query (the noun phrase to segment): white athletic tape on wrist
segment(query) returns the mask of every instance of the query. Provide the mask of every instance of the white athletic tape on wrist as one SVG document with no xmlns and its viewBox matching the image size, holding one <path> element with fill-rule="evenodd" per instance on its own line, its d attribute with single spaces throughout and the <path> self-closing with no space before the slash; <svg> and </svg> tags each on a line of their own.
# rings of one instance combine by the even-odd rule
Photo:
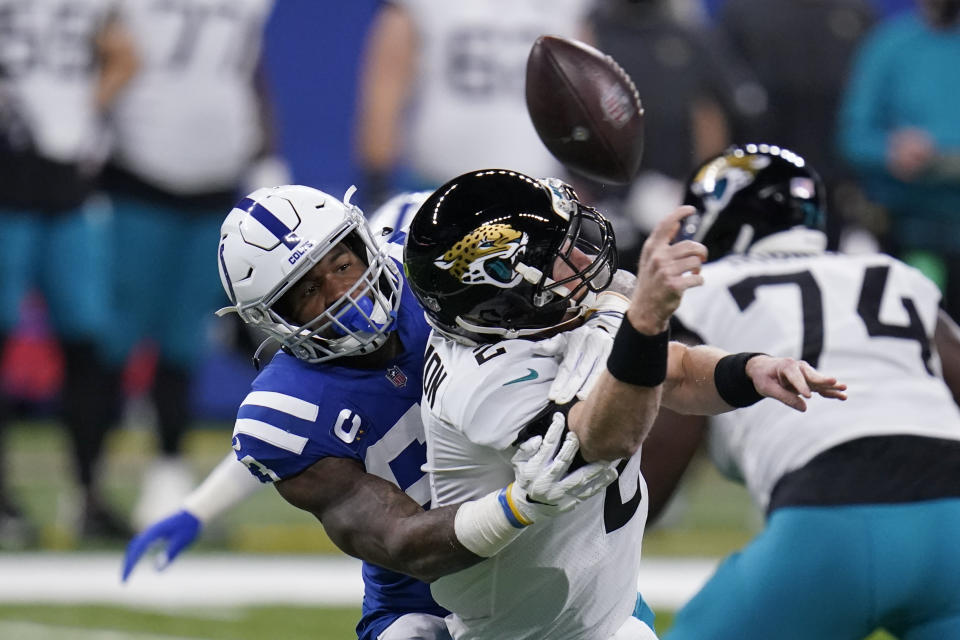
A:
<svg viewBox="0 0 960 640">
<path fill-rule="evenodd" d="M 492 557 L 518 537 L 531 522 L 516 510 L 516 506 L 512 496 L 512 483 L 508 487 L 488 494 L 479 499 L 462 504 L 456 513 L 454 527 L 457 538 L 464 547 L 481 557 Z"/>
<path fill-rule="evenodd" d="M 193 490 L 183 501 L 181 506 L 205 524 L 244 500 L 267 485 L 260 482 L 232 452 L 225 457 L 200 485 Z"/>
</svg>

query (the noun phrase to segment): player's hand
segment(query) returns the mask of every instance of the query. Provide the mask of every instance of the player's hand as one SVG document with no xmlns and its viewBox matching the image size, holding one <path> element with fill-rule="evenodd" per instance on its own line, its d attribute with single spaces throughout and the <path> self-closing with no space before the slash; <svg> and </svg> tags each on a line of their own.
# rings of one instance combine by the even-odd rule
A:
<svg viewBox="0 0 960 640">
<path fill-rule="evenodd" d="M 627 318 L 638 331 L 648 335 L 656 335 L 666 330 L 671 316 L 679 305 L 685 290 L 703 284 L 700 268 L 707 257 L 707 249 L 702 243 L 686 240 L 671 244 L 679 229 L 681 220 L 695 213 L 695 208 L 688 206 L 681 206 L 660 222 L 654 229 L 642 247 L 637 273 L 637 285 L 632 296 Z"/>
<path fill-rule="evenodd" d="M 568 432 L 557 452 L 565 424 L 565 416 L 557 411 L 545 436 L 537 436 L 521 444 L 512 459 L 517 479 L 509 489 L 509 498 L 523 517 L 531 523 L 542 517 L 552 517 L 573 509 L 577 504 L 601 491 L 618 476 L 612 463 L 598 462 L 588 464 L 567 475 L 568 470 L 579 448 L 579 442 L 575 434 Z"/>
<path fill-rule="evenodd" d="M 773 398 L 794 409 L 802 412 L 806 410 L 805 398 L 810 398 L 814 392 L 826 398 L 846 400 L 846 385 L 838 382 L 836 378 L 824 375 L 804 361 L 799 361 L 792 358 L 779 358 L 763 355 L 759 355 L 747 360 L 745 371 L 759 394 L 765 397 Z"/>
<path fill-rule="evenodd" d="M 887 151 L 887 166 L 891 174 L 903 181 L 909 182 L 915 180 L 922 172 L 928 168 L 936 154 L 936 149 L 933 139 L 924 129 L 908 127 L 894 131 L 889 137 Z"/>
<path fill-rule="evenodd" d="M 555 378 L 549 390 L 549 399 L 557 404 L 566 404 L 576 396 L 583 400 L 593 387 L 601 372 L 606 369 L 606 362 L 612 348 L 613 341 L 629 302 L 627 298 L 617 293 L 607 291 L 600 294 L 586 322 L 576 329 L 562 332 L 548 339 L 537 342 L 532 349 L 535 354 L 562 358 Z"/>
<path fill-rule="evenodd" d="M 126 581 L 135 566 L 143 555 L 150 549 L 156 545 L 165 545 L 165 550 L 160 554 L 157 569 L 162 570 L 174 560 L 180 552 L 194 542 L 198 535 L 202 524 L 197 517 L 185 510 L 181 510 L 175 514 L 155 523 L 131 540 L 126 549 L 122 571 L 122 581 Z"/>
</svg>

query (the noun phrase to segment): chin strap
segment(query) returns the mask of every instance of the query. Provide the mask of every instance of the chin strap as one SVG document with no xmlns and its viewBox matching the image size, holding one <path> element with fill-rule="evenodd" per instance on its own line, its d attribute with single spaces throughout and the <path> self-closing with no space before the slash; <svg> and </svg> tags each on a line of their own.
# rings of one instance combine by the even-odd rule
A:
<svg viewBox="0 0 960 640">
<path fill-rule="evenodd" d="M 513 330 L 475 325 L 465 320 L 461 316 L 457 316 L 455 321 L 458 326 L 474 333 L 486 335 L 496 335 L 506 339 L 528 338 L 534 336 L 540 336 L 547 333 L 552 333 L 570 328 L 579 323 L 588 310 L 587 306 L 581 304 L 575 307 L 571 307 L 569 311 L 575 311 L 575 315 L 549 327 L 543 327 Z M 457 342 L 471 346 L 475 346 L 475 341 L 471 341 L 472 345 L 467 343 L 462 337 L 438 329 L 441 333 Z"/>
</svg>

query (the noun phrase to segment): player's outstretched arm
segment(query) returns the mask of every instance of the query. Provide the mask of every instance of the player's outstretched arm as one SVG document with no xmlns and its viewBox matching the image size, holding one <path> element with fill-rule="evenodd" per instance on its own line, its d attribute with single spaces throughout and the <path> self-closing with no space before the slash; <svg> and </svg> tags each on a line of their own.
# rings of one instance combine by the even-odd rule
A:
<svg viewBox="0 0 960 640">
<path fill-rule="evenodd" d="M 706 257 L 706 249 L 702 244 L 690 241 L 672 243 L 682 219 L 692 214 L 695 209 L 685 206 L 677 209 L 658 224 L 643 246 L 638 266 L 637 281 L 604 370 L 586 399 L 572 408 L 569 415 L 570 429 L 579 436 L 583 457 L 588 460 L 610 460 L 630 456 L 639 448 L 659 410 L 661 395 L 667 371 L 669 319 L 679 304 L 684 291 L 703 283 L 699 269 Z"/>
<path fill-rule="evenodd" d="M 139 561 L 148 550 L 159 547 L 160 553 L 157 568 L 162 569 L 169 565 L 179 554 L 196 540 L 203 526 L 259 490 L 263 485 L 231 451 L 199 486 L 185 498 L 179 511 L 151 525 L 131 540 L 126 549 L 122 570 L 122 580 L 126 581 Z"/>
<path fill-rule="evenodd" d="M 566 475 L 578 448 L 576 437 L 569 433 L 557 453 L 564 425 L 562 414 L 557 414 L 546 437 L 531 439 L 515 456 L 516 482 L 477 500 L 425 511 L 395 485 L 366 472 L 357 461 L 331 457 L 321 459 L 298 475 L 275 483 L 279 493 L 291 504 L 314 514 L 321 522 L 333 542 L 348 554 L 427 582 L 471 566 L 495 554 L 522 533 L 528 524 L 567 510 L 601 490 L 617 476 L 607 464 L 588 465 Z"/>
<path fill-rule="evenodd" d="M 824 375 L 803 361 L 748 353 L 730 354 L 709 346 L 688 347 L 679 343 L 671 343 L 668 371 L 663 400 L 663 405 L 682 414 L 714 415 L 749 405 L 766 397 L 773 398 L 798 411 L 806 411 L 805 398 L 810 398 L 815 393 L 827 398 L 845 400 L 846 385 L 838 382 L 835 378 Z"/>
</svg>

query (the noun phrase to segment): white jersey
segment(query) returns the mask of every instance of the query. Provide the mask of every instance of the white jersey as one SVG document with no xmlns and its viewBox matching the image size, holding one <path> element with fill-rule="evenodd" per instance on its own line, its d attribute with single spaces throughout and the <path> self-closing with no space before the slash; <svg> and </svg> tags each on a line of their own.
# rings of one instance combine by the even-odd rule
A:
<svg viewBox="0 0 960 640">
<path fill-rule="evenodd" d="M 508 167 L 536 177 L 559 175 L 560 168 L 538 137 L 527 112 L 525 98 L 525 68 L 530 49 L 537 38 L 544 34 L 575 37 L 592 4 L 591 0 L 393 0 L 396 4 L 406 9 L 414 22 L 418 44 L 417 83 L 412 92 L 414 99 L 406 132 L 407 163 L 419 177 L 428 183 L 439 185 L 451 177 L 478 168 Z"/>
<path fill-rule="evenodd" d="M 116 104 L 114 119 L 117 136 L 114 153 L 116 163 L 149 183 L 177 195 L 188 196 L 236 187 L 263 141 L 259 103 L 254 86 L 254 75 L 261 48 L 262 34 L 273 0 L 179 0 L 175 2 L 125 0 L 122 17 L 137 47 L 141 67 Z"/>
<path fill-rule="evenodd" d="M 105 140 L 95 100 L 99 74 L 96 41 L 110 15 L 115 0 L 0 0 L 0 103 L 7 102 L 27 127 L 37 154 L 47 159 L 65 163 L 98 162 L 102 157 Z"/>
<path fill-rule="evenodd" d="M 638 566 L 648 503 L 647 489 L 639 472 L 640 452 L 621 464 L 619 480 L 569 513 L 533 524 L 499 554 L 463 571 L 441 578 L 431 585 L 436 602 L 454 612 L 447 625 L 456 640 L 544 639 L 561 640 L 609 638 L 630 617 L 636 603 Z M 519 431 L 547 406 L 547 394 L 558 367 L 556 359 L 533 355 L 531 341 L 511 340 L 475 348 L 465 347 L 432 333 L 424 364 L 424 393 L 421 403 L 427 442 L 427 457 L 433 504 L 440 506 L 478 498 L 514 480 L 511 459 Z"/>
<path fill-rule="evenodd" d="M 686 291 L 676 317 L 709 344 L 732 352 L 747 351 L 805 359 L 821 371 L 849 385 L 846 403 L 818 398 L 808 399 L 806 413 L 799 413 L 771 400 L 713 418 L 709 448 L 719 468 L 744 479 L 755 502 L 765 510 L 776 482 L 785 474 L 802 466 L 818 454 L 841 443 L 862 437 L 889 434 L 907 434 L 960 440 L 960 413 L 939 373 L 941 364 L 932 343 L 940 295 L 935 285 L 916 270 L 886 255 L 845 255 L 829 254 L 800 257 L 730 257 L 703 266 L 704 286 Z"/>
</svg>

